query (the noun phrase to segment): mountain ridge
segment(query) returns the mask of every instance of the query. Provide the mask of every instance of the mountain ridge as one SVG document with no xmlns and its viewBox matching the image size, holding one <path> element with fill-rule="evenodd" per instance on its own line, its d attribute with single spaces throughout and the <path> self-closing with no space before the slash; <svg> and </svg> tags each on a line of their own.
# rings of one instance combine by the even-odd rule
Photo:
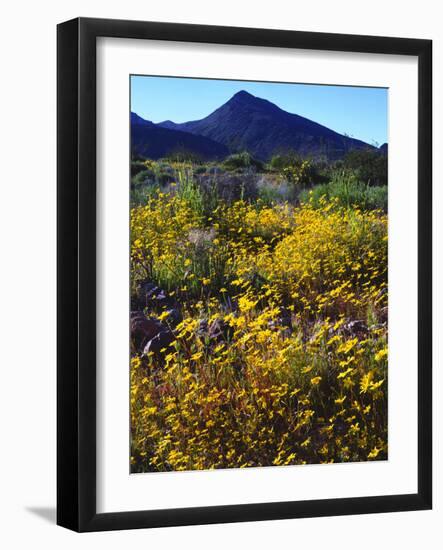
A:
<svg viewBox="0 0 443 550">
<path fill-rule="evenodd" d="M 341 159 L 349 151 L 355 149 L 374 149 L 373 146 L 360 140 L 343 135 L 314 121 L 296 114 L 287 112 L 268 100 L 254 96 L 243 90 L 236 93 L 230 99 L 207 116 L 201 119 L 182 123 L 175 123 L 169 120 L 157 124 L 157 126 L 172 130 L 181 131 L 209 138 L 226 146 L 231 153 L 245 150 L 261 160 L 269 160 L 274 154 L 292 152 L 296 152 L 304 156 L 325 157 L 329 160 Z"/>
<path fill-rule="evenodd" d="M 187 132 L 162 127 L 142 118 L 136 112 L 131 112 L 131 150 L 133 155 L 140 155 L 154 160 L 174 154 L 183 153 L 192 154 L 203 160 L 215 160 L 222 159 L 227 156 L 229 152 L 225 146 L 209 138 Z"/>
</svg>

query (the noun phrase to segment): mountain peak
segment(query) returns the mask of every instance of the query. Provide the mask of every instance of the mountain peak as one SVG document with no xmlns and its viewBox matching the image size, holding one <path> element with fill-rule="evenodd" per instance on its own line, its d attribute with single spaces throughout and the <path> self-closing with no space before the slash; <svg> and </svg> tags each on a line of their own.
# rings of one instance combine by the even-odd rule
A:
<svg viewBox="0 0 443 550">
<path fill-rule="evenodd" d="M 255 105 L 263 102 L 264 101 L 244 90 L 241 90 L 233 95 L 227 104 L 248 105 Z"/>
<path fill-rule="evenodd" d="M 134 125 L 150 125 L 154 124 L 152 122 L 142 118 L 136 113 L 131 111 L 131 124 Z"/>
<path fill-rule="evenodd" d="M 243 109 L 258 111 L 265 111 L 269 113 L 271 111 L 276 112 L 281 110 L 279 107 L 265 99 L 255 96 L 245 90 L 241 90 L 232 96 L 230 100 L 225 104 L 225 106 Z M 223 109 L 224 106 L 220 107 Z"/>
<path fill-rule="evenodd" d="M 245 90 L 239 90 L 229 100 L 203 119 L 175 124 L 169 121 L 164 121 L 159 126 L 206 137 L 221 144 L 231 152 L 247 151 L 260 160 L 269 160 L 273 155 L 294 151 L 303 156 L 326 158 L 333 160 L 342 158 L 349 150 L 373 148 L 367 144 L 342 135 L 313 121 L 293 113 L 289 113 L 270 101 L 253 95 Z"/>
<path fill-rule="evenodd" d="M 248 92 L 244 90 L 241 90 L 233 95 L 231 99 L 237 98 L 238 99 L 249 99 L 247 100 L 253 99 L 257 99 L 257 98 Z"/>
</svg>

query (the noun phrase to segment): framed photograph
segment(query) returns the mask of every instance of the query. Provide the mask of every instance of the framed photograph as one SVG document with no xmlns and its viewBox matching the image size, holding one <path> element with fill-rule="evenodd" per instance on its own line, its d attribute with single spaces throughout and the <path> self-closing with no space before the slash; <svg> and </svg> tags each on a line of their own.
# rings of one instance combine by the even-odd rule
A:
<svg viewBox="0 0 443 550">
<path fill-rule="evenodd" d="M 432 505 L 431 342 L 432 41 L 427 40 L 81 18 L 58 25 L 58 524 L 77 531 L 91 531 L 430 509 Z"/>
</svg>

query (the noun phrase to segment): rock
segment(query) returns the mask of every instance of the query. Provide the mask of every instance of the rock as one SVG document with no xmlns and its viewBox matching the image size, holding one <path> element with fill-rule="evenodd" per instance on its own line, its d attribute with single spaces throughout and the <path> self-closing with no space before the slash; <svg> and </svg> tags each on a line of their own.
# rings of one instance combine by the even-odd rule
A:
<svg viewBox="0 0 443 550">
<path fill-rule="evenodd" d="M 138 343 L 137 348 L 144 346 L 146 342 L 156 336 L 161 329 L 160 323 L 156 320 L 145 316 L 143 312 L 139 311 L 131 312 L 130 319 L 130 323 L 131 337 Z"/>
<path fill-rule="evenodd" d="M 164 304 L 168 303 L 168 298 L 165 292 L 153 283 L 148 281 L 143 281 L 139 286 L 137 293 L 137 295 L 140 305 L 142 308 L 154 305 L 157 306 L 160 304 Z"/>
<path fill-rule="evenodd" d="M 205 342 L 210 345 L 219 343 L 221 341 L 228 340 L 232 335 L 233 331 L 231 327 L 226 323 L 220 319 L 216 319 L 210 323 L 205 319 L 202 319 L 199 324 L 197 331 L 197 335 L 204 340 L 208 342 Z"/>
<path fill-rule="evenodd" d="M 132 343 L 136 351 L 146 353 L 148 352 L 144 350 L 149 347 L 148 351 L 160 350 L 164 345 L 159 345 L 167 342 L 168 346 L 175 338 L 173 333 L 170 328 L 159 321 L 159 320 L 147 317 L 140 311 L 131 312 L 130 321 L 131 337 Z"/>
<path fill-rule="evenodd" d="M 138 288 L 136 298 L 132 301 L 137 304 L 137 309 L 141 309 L 144 310 L 146 308 L 150 311 L 157 313 L 168 312 L 167 323 L 170 326 L 174 326 L 181 322 L 183 318 L 179 304 L 162 289 L 153 283 L 147 280 L 141 282 Z"/>
<path fill-rule="evenodd" d="M 380 312 L 379 319 L 381 324 L 386 324 L 388 321 L 388 306 L 384 307 L 383 307 Z"/>
<path fill-rule="evenodd" d="M 351 335 L 362 335 L 367 334 L 368 330 L 368 328 L 366 324 L 363 320 L 352 320 L 343 325 L 343 329 Z"/>
<path fill-rule="evenodd" d="M 175 307 L 165 310 L 168 312 L 168 316 L 166 319 L 168 325 L 174 327 L 178 324 L 183 320 L 183 316 L 181 310 Z"/>
<path fill-rule="evenodd" d="M 156 335 L 155 337 L 148 341 L 143 350 L 143 354 L 146 355 L 151 352 L 157 355 L 161 353 L 162 350 L 167 350 L 175 340 L 175 336 L 171 330 L 167 329 L 168 330 L 163 330 Z"/>
</svg>

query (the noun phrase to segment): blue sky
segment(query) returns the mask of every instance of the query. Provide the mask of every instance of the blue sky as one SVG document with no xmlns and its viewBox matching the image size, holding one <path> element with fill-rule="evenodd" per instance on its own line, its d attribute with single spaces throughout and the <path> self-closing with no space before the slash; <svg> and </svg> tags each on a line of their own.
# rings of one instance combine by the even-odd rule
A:
<svg viewBox="0 0 443 550">
<path fill-rule="evenodd" d="M 380 145 L 387 141 L 388 125 L 387 116 L 388 90 L 383 88 L 374 88 L 272 83 L 146 76 L 131 76 L 131 110 L 146 119 L 156 123 L 166 120 L 181 122 L 203 118 L 227 101 L 238 91 L 244 90 L 256 96 L 269 100 L 288 112 L 299 114 L 343 134 L 346 134 L 369 143 L 376 142 Z"/>
</svg>

